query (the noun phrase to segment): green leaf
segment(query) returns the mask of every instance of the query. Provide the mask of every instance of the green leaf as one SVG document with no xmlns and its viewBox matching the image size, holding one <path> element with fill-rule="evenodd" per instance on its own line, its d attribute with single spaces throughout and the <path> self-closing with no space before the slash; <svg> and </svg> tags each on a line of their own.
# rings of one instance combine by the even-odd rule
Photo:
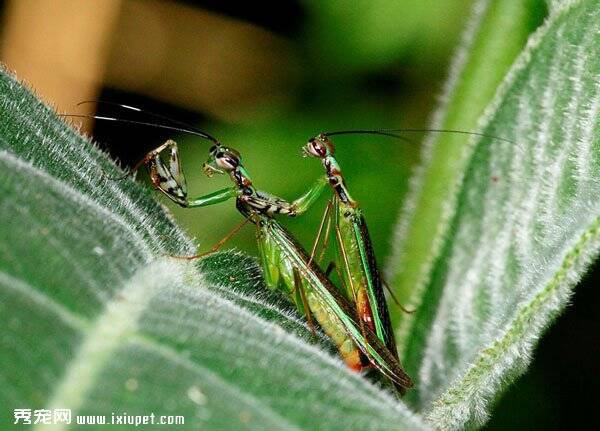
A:
<svg viewBox="0 0 600 431">
<path fill-rule="evenodd" d="M 526 368 L 536 342 L 550 323 L 567 304 L 572 289 L 598 253 L 600 246 L 600 78 L 600 2 L 595 0 L 565 2 L 530 39 L 526 48 L 513 66 L 481 121 L 483 133 L 506 138 L 514 142 L 485 138 L 472 141 L 470 161 L 456 197 L 450 196 L 446 201 L 455 203 L 454 215 L 440 255 L 431 270 L 422 306 L 418 309 L 406 353 L 406 366 L 415 376 L 419 386 L 412 400 L 420 411 L 425 411 L 434 426 L 444 429 L 457 429 L 482 423 L 487 419 L 491 402 Z"/>
<path fill-rule="evenodd" d="M 411 308 L 420 308 L 434 261 L 439 255 L 451 221 L 458 187 L 468 161 L 469 149 L 464 134 L 434 134 L 429 136 L 424 145 L 421 165 L 411 182 L 411 189 L 399 218 L 393 253 L 387 264 L 387 278 L 392 280 L 399 297 L 403 298 Z M 441 106 L 434 115 L 431 127 L 439 129 L 477 130 L 478 120 L 493 97 L 505 74 L 524 45 L 527 37 L 537 20 L 531 14 L 540 8 L 532 7 L 538 0 L 477 0 L 474 5 L 469 23 L 450 69 L 450 75 L 445 87 Z M 400 321 L 397 333 L 399 349 L 403 351 L 415 324 L 415 316 L 396 312 L 394 319 Z"/>
<path fill-rule="evenodd" d="M 427 429 L 419 417 L 387 393 L 347 369 L 339 359 L 323 350 L 331 344 L 313 340 L 302 320 L 276 296 L 265 290 L 254 260 L 233 252 L 215 255 L 196 264 L 168 256 L 194 253 L 195 247 L 154 200 L 148 189 L 129 181 L 113 181 L 106 177 L 118 173 L 107 157 L 58 118 L 4 71 L 0 71 L 0 324 L 0 380 L 1 430 L 12 426 L 12 408 L 70 408 L 74 414 L 103 415 L 126 413 L 130 415 L 184 415 L 185 425 L 177 429 Z"/>
</svg>

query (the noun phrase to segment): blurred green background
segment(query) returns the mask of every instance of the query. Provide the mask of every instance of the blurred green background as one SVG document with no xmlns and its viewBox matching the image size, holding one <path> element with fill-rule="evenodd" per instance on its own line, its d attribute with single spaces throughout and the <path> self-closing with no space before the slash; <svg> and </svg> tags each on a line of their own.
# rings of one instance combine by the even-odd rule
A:
<svg viewBox="0 0 600 431">
<path fill-rule="evenodd" d="M 78 101 L 96 99 L 131 104 L 199 126 L 240 152 L 257 187 L 290 200 L 298 196 L 323 172 L 317 160 L 301 158 L 300 150 L 306 139 L 324 130 L 400 127 L 426 128 L 446 77 L 448 65 L 473 6 L 470 0 L 365 0 L 350 2 L 308 0 L 277 2 L 258 8 L 255 4 L 220 1 L 107 0 L 92 2 L 72 0 L 16 0 L 1 3 L 3 15 L 1 58 L 19 77 L 28 81 L 40 96 L 63 112 L 100 114 L 140 120 L 149 119 L 108 106 L 76 106 Z M 488 429 L 563 429 L 597 386 L 596 364 L 598 344 L 589 328 L 598 328 L 597 319 L 590 318 L 599 293 L 590 287 L 597 280 L 598 268 L 578 291 L 575 302 L 542 343 L 532 368 L 500 402 Z M 341 137 L 336 140 L 338 157 L 354 197 L 364 208 L 379 262 L 383 265 L 390 251 L 394 225 L 408 187 L 410 174 L 419 160 L 421 136 L 415 135 L 413 145 L 387 138 Z M 230 184 L 227 177 L 205 178 L 200 168 L 207 155 L 208 144 L 191 136 L 176 136 L 153 129 L 100 122 L 83 122 L 81 126 L 125 166 L 131 164 L 169 137 L 178 141 L 191 195 L 200 195 Z M 157 194 L 204 251 L 224 236 L 241 218 L 232 202 L 197 210 L 183 210 Z M 284 221 L 307 248 L 314 237 L 325 203 L 324 199 L 305 217 Z M 256 255 L 253 230 L 249 227 L 227 244 Z M 546 10 L 535 11 L 541 20 Z"/>
</svg>

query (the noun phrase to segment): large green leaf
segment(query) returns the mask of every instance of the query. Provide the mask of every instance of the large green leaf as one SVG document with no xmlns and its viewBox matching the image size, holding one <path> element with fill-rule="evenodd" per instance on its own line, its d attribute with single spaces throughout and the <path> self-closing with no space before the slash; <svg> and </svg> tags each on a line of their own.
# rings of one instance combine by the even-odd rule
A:
<svg viewBox="0 0 600 431">
<path fill-rule="evenodd" d="M 468 160 L 469 152 L 464 134 L 434 134 L 424 142 L 421 166 L 412 179 L 410 191 L 399 219 L 393 253 L 388 263 L 388 279 L 392 280 L 399 297 L 404 298 L 411 308 L 419 308 L 435 261 L 439 255 L 446 236 L 456 203 L 454 199 Z M 440 108 L 434 114 L 431 128 L 467 130 L 476 130 L 479 120 L 511 65 L 525 44 L 528 36 L 538 20 L 536 14 L 538 0 L 476 0 L 465 32 L 450 69 Z M 398 314 L 394 317 L 400 321 L 397 332 L 399 349 L 402 353 L 415 323 L 414 315 Z"/>
<path fill-rule="evenodd" d="M 107 179 L 103 172 L 115 175 L 116 169 L 104 154 L 60 120 L 9 75 L 0 70 L 0 340 L 0 429 L 10 429 L 13 408 L 71 408 L 74 414 L 100 415 L 129 414 L 184 415 L 186 425 L 177 429 L 426 429 L 421 420 L 392 396 L 347 370 L 340 360 L 322 349 L 331 347 L 326 341 L 315 342 L 303 323 L 280 299 L 266 292 L 254 261 L 236 253 L 218 254 L 197 264 L 176 260 L 168 255 L 194 253 L 194 246 L 154 201 L 149 191 L 129 180 L 120 182 Z"/>
<path fill-rule="evenodd" d="M 447 202 L 455 202 L 454 215 L 440 255 L 433 266 L 422 305 L 417 312 L 405 355 L 407 368 L 416 377 L 418 388 L 411 400 L 420 411 L 426 411 L 431 422 L 439 428 L 453 429 L 484 422 L 489 413 L 490 404 L 515 377 L 524 371 L 537 340 L 556 315 L 566 306 L 573 287 L 599 252 L 600 236 L 600 0 L 563 2 L 563 4 L 533 36 L 504 81 L 482 121 L 484 133 L 507 138 L 514 142 L 486 138 L 472 141 L 471 157 L 458 194 L 447 198 Z"/>
</svg>

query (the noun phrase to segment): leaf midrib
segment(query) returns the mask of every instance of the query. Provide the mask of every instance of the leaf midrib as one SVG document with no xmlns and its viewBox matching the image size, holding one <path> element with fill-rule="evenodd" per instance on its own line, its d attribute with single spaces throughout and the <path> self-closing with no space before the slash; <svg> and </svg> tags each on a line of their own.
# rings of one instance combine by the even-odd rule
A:
<svg viewBox="0 0 600 431">
<path fill-rule="evenodd" d="M 142 275 L 139 270 L 120 292 L 115 295 L 115 299 L 107 303 L 104 311 L 93 322 L 74 313 L 49 296 L 39 292 L 30 285 L 4 272 L 0 272 L 0 281 L 4 286 L 27 296 L 40 306 L 56 315 L 65 323 L 82 334 L 83 342 L 69 365 L 65 367 L 67 371 L 47 405 L 49 409 L 62 408 L 66 405 L 73 411 L 77 411 L 86 402 L 85 397 L 93 386 L 99 373 L 109 361 L 111 356 L 119 347 L 128 343 L 133 343 L 159 354 L 172 363 L 176 363 L 197 374 L 215 381 L 228 392 L 237 395 L 237 399 L 252 407 L 261 415 L 270 417 L 284 429 L 299 430 L 297 426 L 275 411 L 268 405 L 252 395 L 241 390 L 222 377 L 184 356 L 167 345 L 136 332 L 138 319 L 146 308 L 153 295 L 148 291 L 148 283 L 138 282 L 140 277 L 156 281 L 155 288 L 159 288 L 161 280 L 155 277 L 160 274 L 174 273 L 165 268 L 173 265 L 169 262 L 152 262 L 151 267 L 141 269 Z M 56 431 L 69 428 L 67 424 L 56 424 L 51 428 Z M 115 331 L 115 323 L 124 320 L 127 324 Z M 35 426 L 34 429 L 47 430 L 48 426 Z M 83 372 L 88 373 L 87 377 L 83 376 Z"/>
<path fill-rule="evenodd" d="M 509 348 L 515 344 L 517 339 L 524 338 L 518 330 L 534 318 L 543 307 L 545 303 L 551 300 L 551 295 L 557 291 L 569 276 L 568 272 L 588 256 L 583 250 L 594 240 L 600 238 L 600 217 L 598 217 L 582 235 L 573 247 L 569 248 L 558 271 L 557 270 L 549 283 L 526 303 L 522 305 L 511 321 L 507 326 L 509 328 L 501 339 L 496 339 L 487 347 L 482 348 L 478 356 L 472 361 L 472 365 L 457 380 L 457 384 L 452 384 L 449 389 L 436 400 L 426 416 L 430 418 L 436 415 L 437 409 L 447 409 L 458 402 L 457 399 L 469 394 L 469 387 L 481 387 L 481 379 L 487 375 L 484 371 L 493 368 L 498 359 L 504 357 Z"/>
</svg>

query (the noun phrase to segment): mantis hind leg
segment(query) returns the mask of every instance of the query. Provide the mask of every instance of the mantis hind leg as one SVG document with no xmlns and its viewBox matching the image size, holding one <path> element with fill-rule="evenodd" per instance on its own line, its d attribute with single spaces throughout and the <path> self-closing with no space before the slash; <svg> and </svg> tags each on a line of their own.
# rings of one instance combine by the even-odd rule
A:
<svg viewBox="0 0 600 431">
<path fill-rule="evenodd" d="M 210 250 L 196 255 L 190 256 L 170 256 L 179 259 L 193 260 L 201 258 L 216 252 L 228 241 L 238 233 L 238 232 L 251 220 L 247 218 L 237 225 L 224 237 L 212 246 Z"/>
<path fill-rule="evenodd" d="M 333 204 L 331 200 L 328 203 L 323 215 L 315 240 L 312 247 L 310 257 L 308 263 L 309 267 L 314 260 L 316 253 L 318 247 L 323 233 L 324 226 L 326 225 L 325 234 L 321 252 L 319 257 L 317 261 L 319 262 L 321 260 L 326 249 L 329 241 L 329 235 L 331 223 L 331 211 Z"/>
<path fill-rule="evenodd" d="M 408 314 L 412 314 L 417 310 L 410 310 L 404 307 L 399 301 L 396 297 L 388 283 L 382 278 L 381 280 L 383 284 L 395 303 L 404 313 Z"/>
</svg>

